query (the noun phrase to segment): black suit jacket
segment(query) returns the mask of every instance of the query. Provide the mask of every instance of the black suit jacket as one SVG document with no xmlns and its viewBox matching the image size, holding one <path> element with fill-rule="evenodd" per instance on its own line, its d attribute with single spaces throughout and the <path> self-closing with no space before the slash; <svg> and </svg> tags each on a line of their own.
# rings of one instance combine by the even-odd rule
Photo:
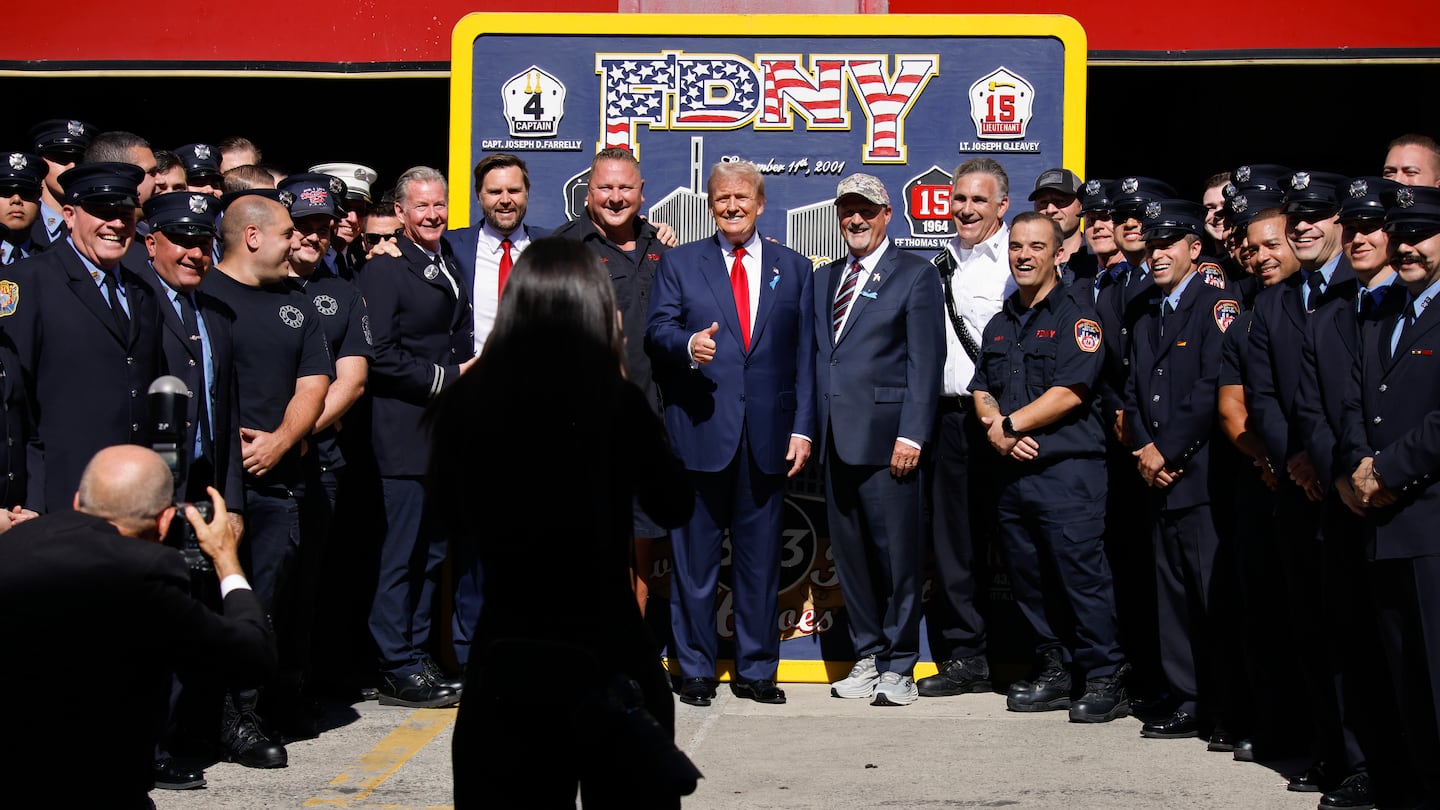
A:
<svg viewBox="0 0 1440 810">
<path fill-rule="evenodd" d="M 422 422 L 427 406 L 459 377 L 461 364 L 473 356 L 473 319 L 468 290 L 444 241 L 441 247 L 458 287 L 458 296 L 433 259 L 405 236 L 397 240 L 403 257 L 380 256 L 370 260 L 357 279 L 368 309 L 374 357 L 368 382 L 372 394 L 373 444 L 381 476 L 422 476 L 427 472 L 430 444 Z"/>
<path fill-rule="evenodd" d="M 40 517 L 0 535 L 0 644 L 7 652 L 7 664 L 0 668 L 0 690 L 22 698 L 10 702 L 9 717 L 23 733 L 5 735 L 0 751 L 6 772 L 18 776 L 11 786 L 63 786 L 67 802 L 79 807 L 138 807 L 151 786 L 154 749 L 165 715 L 173 670 L 213 672 L 229 683 L 264 683 L 276 665 L 272 636 L 260 602 L 250 590 L 233 590 L 224 600 L 222 617 L 190 595 L 190 575 L 176 550 L 150 541 L 121 536 L 107 521 L 77 512 L 65 511 Z M 56 699 L 35 699 L 36 667 L 42 664 L 56 672 L 85 673 L 105 679 L 105 688 L 77 688 Z M 78 779 L 73 767 L 85 762 L 85 774 Z"/>
<path fill-rule="evenodd" d="M 235 375 L 232 329 L 235 315 L 228 305 L 205 293 L 197 291 L 194 295 L 199 317 L 203 320 L 210 339 L 214 372 L 213 397 L 206 402 L 214 428 L 209 459 L 213 473 L 209 480 L 194 482 L 196 486 L 213 485 L 222 493 L 231 511 L 243 511 L 243 468 L 239 434 L 239 409 Z M 204 395 L 202 371 L 203 354 L 201 342 L 190 339 L 169 299 L 169 291 L 158 281 L 161 296 L 160 313 L 163 324 L 162 345 L 169 373 L 183 380 L 193 395 L 187 404 L 186 447 L 193 448 L 197 429 L 200 399 Z M 188 480 L 180 482 L 178 493 L 199 492 Z"/>
<path fill-rule="evenodd" d="M 1128 381 L 1131 349 L 1135 327 L 1141 316 L 1159 305 L 1160 295 L 1147 271 L 1143 278 L 1138 278 L 1139 266 L 1131 266 L 1122 282 L 1103 288 L 1095 301 L 1095 308 L 1101 322 L 1105 354 L 1101 377 L 1097 385 L 1097 395 L 1102 407 L 1102 423 L 1109 426 L 1115 412 L 1125 408 L 1124 392 Z"/>
<path fill-rule="evenodd" d="M 27 505 L 40 511 L 68 508 L 84 467 L 101 448 L 120 443 L 150 444 L 146 392 L 154 379 L 164 373 L 158 294 L 147 280 L 121 263 L 119 270 L 129 304 L 129 333 L 121 335 L 104 295 L 69 242 L 61 243 L 38 255 L 8 267 L 0 280 L 13 285 L 14 307 L 0 307 L 0 324 L 15 344 L 33 417 L 34 432 L 29 436 Z"/>
</svg>

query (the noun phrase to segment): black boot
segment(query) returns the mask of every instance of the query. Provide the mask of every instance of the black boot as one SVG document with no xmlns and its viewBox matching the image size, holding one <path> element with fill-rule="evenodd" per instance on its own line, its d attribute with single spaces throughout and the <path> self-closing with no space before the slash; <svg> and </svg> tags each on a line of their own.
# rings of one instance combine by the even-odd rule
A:
<svg viewBox="0 0 1440 810">
<path fill-rule="evenodd" d="M 1011 685 L 1007 697 L 1007 710 L 1019 712 L 1034 712 L 1060 710 L 1071 707 L 1070 695 L 1072 687 L 1071 675 L 1063 663 L 1061 649 L 1051 648 L 1044 651 L 1038 667 L 1038 675 L 1031 681 L 1019 681 Z"/>
<path fill-rule="evenodd" d="M 221 744 L 226 760 L 253 768 L 277 768 L 286 766 L 288 759 L 286 749 L 281 745 L 270 740 L 262 731 L 260 721 L 255 709 L 258 702 L 258 692 L 254 690 L 231 690 L 226 693 L 221 733 Z"/>
<path fill-rule="evenodd" d="M 1070 707 L 1069 718 L 1072 722 L 1098 723 L 1107 722 L 1130 714 L 1130 702 L 1121 676 L 1119 672 L 1087 680 L 1084 695 Z"/>
</svg>

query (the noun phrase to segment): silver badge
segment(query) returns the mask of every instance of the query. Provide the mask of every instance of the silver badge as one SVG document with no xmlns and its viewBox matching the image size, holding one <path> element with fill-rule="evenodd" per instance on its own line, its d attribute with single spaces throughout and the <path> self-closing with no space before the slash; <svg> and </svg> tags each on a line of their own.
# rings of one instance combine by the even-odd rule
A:
<svg viewBox="0 0 1440 810">
<path fill-rule="evenodd" d="M 1247 165 L 1236 168 L 1235 175 L 1235 180 L 1241 183 L 1249 182 L 1251 175 L 1251 167 Z"/>
<path fill-rule="evenodd" d="M 1363 179 L 1357 179 L 1351 183 L 1348 192 L 1350 197 L 1356 199 L 1365 197 L 1368 193 L 1368 183 Z"/>
<path fill-rule="evenodd" d="M 368 172 L 362 167 L 357 167 L 354 171 L 354 176 L 356 180 L 367 181 L 368 179 Z"/>
<path fill-rule="evenodd" d="M 1123 193 L 1135 193 L 1138 189 L 1138 180 L 1132 177 L 1122 179 L 1121 189 Z"/>
<path fill-rule="evenodd" d="M 204 214 L 207 209 L 207 197 L 203 195 L 195 194 L 189 197 L 188 206 L 191 211 L 196 214 Z"/>
<path fill-rule="evenodd" d="M 1310 185 L 1310 175 L 1306 172 L 1296 172 L 1291 179 L 1291 188 L 1294 190 L 1305 190 Z"/>
<path fill-rule="evenodd" d="M 1156 201 L 1151 201 L 1146 204 L 1145 215 L 1147 219 L 1157 219 L 1161 216 L 1162 210 L 1160 202 Z"/>
<path fill-rule="evenodd" d="M 67 130 L 71 136 L 79 137 L 83 135 L 85 128 L 83 123 L 75 120 L 70 120 L 67 124 Z"/>
<path fill-rule="evenodd" d="M 1230 199 L 1234 197 L 1238 190 L 1234 183 L 1228 181 L 1222 189 L 1222 194 L 1225 199 Z"/>
<path fill-rule="evenodd" d="M 368 315 L 362 315 L 361 325 L 362 327 L 362 332 L 367 345 L 373 345 Z"/>
<path fill-rule="evenodd" d="M 1245 195 L 1237 194 L 1232 200 L 1231 205 L 1233 212 L 1238 214 L 1244 212 L 1248 207 L 1248 200 Z"/>
<path fill-rule="evenodd" d="M 300 328 L 304 322 L 304 314 L 297 308 L 291 305 L 284 305 L 279 311 L 280 318 L 286 325 L 295 328 Z"/>
<path fill-rule="evenodd" d="M 439 273 L 438 267 L 434 264 L 429 264 L 424 270 L 424 275 L 427 280 L 433 280 L 438 277 Z"/>
<path fill-rule="evenodd" d="M 1084 191 L 1085 195 L 1090 196 L 1095 196 L 1100 194 L 1102 189 L 1100 181 L 1092 179 L 1085 184 Z"/>
<path fill-rule="evenodd" d="M 1409 208 L 1414 206 L 1415 202 L 1412 189 L 1406 187 L 1396 190 L 1396 205 L 1401 208 Z"/>
<path fill-rule="evenodd" d="M 20 171 L 26 167 L 27 163 L 25 156 L 21 153 L 10 153 L 8 160 L 9 164 L 12 170 Z"/>
<path fill-rule="evenodd" d="M 345 195 L 347 188 L 344 182 L 338 178 L 331 178 L 329 187 L 332 194 L 338 196 Z"/>
<path fill-rule="evenodd" d="M 331 296 L 322 294 L 317 296 L 313 300 L 314 306 L 319 313 L 324 316 L 332 316 L 336 314 L 338 310 L 338 302 Z"/>
<path fill-rule="evenodd" d="M 212 154 L 209 146 L 204 144 L 196 144 L 194 150 L 195 157 L 201 160 L 208 160 Z"/>
<path fill-rule="evenodd" d="M 295 195 L 288 191 L 279 191 L 279 202 L 287 208 L 293 206 L 295 199 Z"/>
</svg>

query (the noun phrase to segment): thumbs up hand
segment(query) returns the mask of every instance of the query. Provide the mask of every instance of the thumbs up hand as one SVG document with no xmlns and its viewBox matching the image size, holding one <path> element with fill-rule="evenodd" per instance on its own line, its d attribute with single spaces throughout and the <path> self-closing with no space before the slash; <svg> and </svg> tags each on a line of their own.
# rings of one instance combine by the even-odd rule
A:
<svg viewBox="0 0 1440 810">
<path fill-rule="evenodd" d="M 699 365 L 706 365 L 714 359 L 716 348 L 714 337 L 719 328 L 718 322 L 713 322 L 709 327 L 692 335 L 689 344 L 690 354 L 695 363 Z"/>
</svg>

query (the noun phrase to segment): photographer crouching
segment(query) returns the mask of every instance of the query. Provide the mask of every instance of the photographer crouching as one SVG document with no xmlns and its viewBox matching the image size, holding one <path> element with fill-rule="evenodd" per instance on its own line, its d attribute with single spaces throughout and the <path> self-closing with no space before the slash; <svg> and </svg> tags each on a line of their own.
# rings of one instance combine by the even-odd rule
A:
<svg viewBox="0 0 1440 810">
<path fill-rule="evenodd" d="M 74 807 L 149 808 L 154 748 L 165 717 L 173 670 L 214 672 L 226 682 L 263 683 L 277 667 L 274 640 L 263 609 L 242 572 L 237 554 L 238 540 L 227 516 L 223 495 L 209 487 L 215 516 L 207 522 L 191 507 L 181 519 L 188 520 L 200 551 L 212 562 L 222 592 L 223 616 L 191 596 L 190 575 L 183 555 L 161 543 L 176 516 L 172 471 L 154 450 L 124 444 L 99 451 L 83 472 L 72 510 L 43 515 L 0 535 L 0 647 L 7 657 L 0 669 L 0 693 L 8 696 L 7 716 L 11 730 L 0 744 L 0 774 L 4 774 L 8 805 L 38 804 L 25 800 L 47 795 Z"/>
</svg>

